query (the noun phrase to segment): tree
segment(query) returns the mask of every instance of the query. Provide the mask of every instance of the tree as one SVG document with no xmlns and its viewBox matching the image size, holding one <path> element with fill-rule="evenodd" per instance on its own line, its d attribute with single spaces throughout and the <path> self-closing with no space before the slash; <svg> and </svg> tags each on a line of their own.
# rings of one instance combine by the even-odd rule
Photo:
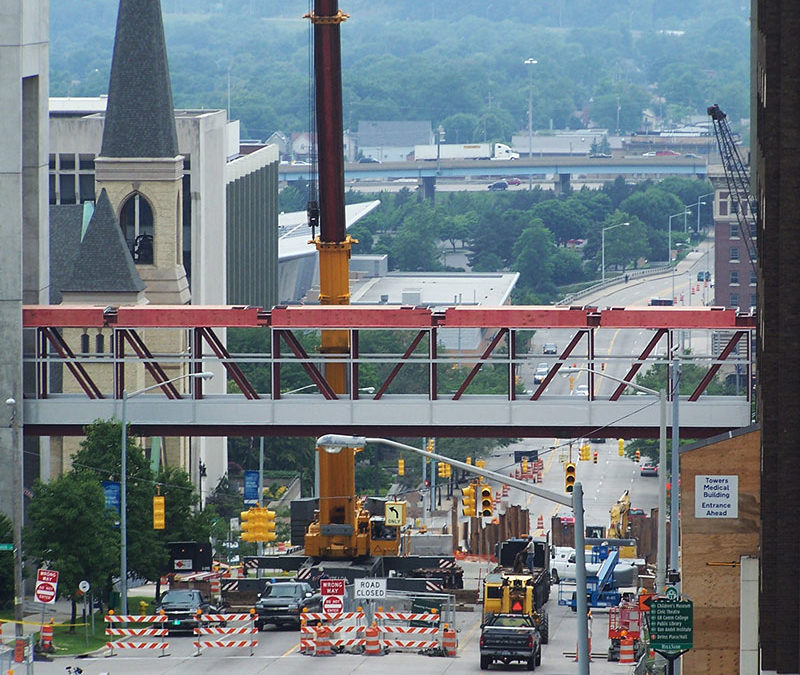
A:
<svg viewBox="0 0 800 675">
<path fill-rule="evenodd" d="M 639 258 L 646 258 L 651 254 L 648 242 L 646 229 L 643 224 L 638 218 L 630 216 L 629 225 L 614 228 L 606 232 L 605 239 L 605 262 L 607 267 L 615 265 L 621 267 L 624 271 L 629 265 L 633 265 Z M 607 221 L 600 225 L 605 228 L 614 223 Z"/>
<path fill-rule="evenodd" d="M 669 225 L 669 216 L 683 211 L 683 204 L 679 198 L 659 187 L 649 187 L 645 190 L 634 192 L 620 204 L 619 209 L 639 218 L 646 226 L 655 230 L 662 230 L 666 232 Z"/>
<path fill-rule="evenodd" d="M 72 600 L 72 626 L 69 631 L 74 632 L 79 581 L 86 580 L 95 588 L 108 590 L 110 577 L 119 572 L 119 536 L 114 532 L 115 514 L 106 508 L 104 489 L 90 473 L 71 472 L 48 484 L 37 482 L 34 487 L 34 496 L 28 508 L 29 524 L 24 533 L 25 549 L 29 555 L 59 572 L 59 594 Z"/>
<path fill-rule="evenodd" d="M 524 230 L 514 245 L 513 252 L 515 258 L 514 269 L 520 273 L 520 282 L 524 285 L 535 289 L 540 288 L 552 283 L 554 244 L 552 235 L 544 226 L 541 220 L 537 219 Z"/>
</svg>

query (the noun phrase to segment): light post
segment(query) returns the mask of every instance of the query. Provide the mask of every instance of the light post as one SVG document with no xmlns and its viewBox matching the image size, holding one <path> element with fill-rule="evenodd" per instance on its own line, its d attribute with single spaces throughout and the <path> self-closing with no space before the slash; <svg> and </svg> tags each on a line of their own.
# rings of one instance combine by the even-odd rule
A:
<svg viewBox="0 0 800 675">
<path fill-rule="evenodd" d="M 667 548 L 666 543 L 666 513 L 667 509 L 666 488 L 666 432 L 667 410 L 667 398 L 665 389 L 655 390 L 611 375 L 605 372 L 583 367 L 561 369 L 565 376 L 576 371 L 583 371 L 607 378 L 648 394 L 657 396 L 659 400 L 659 483 L 657 547 L 656 584 L 656 592 L 662 592 L 665 585 L 666 577 Z M 677 520 L 677 511 L 671 516 Z"/>
<path fill-rule="evenodd" d="M 416 453 L 432 460 L 445 462 L 463 471 L 505 484 L 520 490 L 563 505 L 573 509 L 575 520 L 574 526 L 576 565 L 576 589 L 586 589 L 585 540 L 582 484 L 578 482 L 574 484 L 574 490 L 571 497 L 553 492 L 514 478 L 408 445 L 387 439 L 328 434 L 318 438 L 315 444 L 330 453 L 338 453 L 344 448 L 362 448 L 368 443 L 376 443 Z M 578 662 L 578 675 L 589 675 L 588 624 L 586 592 L 576 592 Z"/>
<path fill-rule="evenodd" d="M 17 413 L 17 400 L 13 397 L 9 397 L 5 402 L 10 410 L 9 426 L 11 430 L 12 471 L 13 475 L 12 479 L 13 539 L 14 608 L 15 630 L 15 636 L 17 640 L 23 638 L 23 623 L 24 615 L 23 604 L 24 600 L 22 544 L 23 506 L 22 494 L 23 486 L 23 463 L 22 448 L 19 436 L 19 423 Z"/>
<path fill-rule="evenodd" d="M 700 215 L 699 206 L 707 204 L 707 202 L 701 200 L 707 197 L 714 195 L 713 191 L 712 193 L 708 193 L 698 196 L 696 204 L 697 212 L 697 225 L 696 232 L 699 236 L 700 228 Z"/>
<path fill-rule="evenodd" d="M 177 381 L 188 378 L 196 378 L 209 379 L 213 377 L 213 372 L 204 372 L 184 374 L 171 379 L 148 386 L 129 394 L 126 389 L 123 388 L 121 406 L 121 461 L 120 484 L 120 530 L 121 534 L 120 555 L 120 580 L 121 614 L 128 615 L 127 596 L 127 497 L 126 493 L 127 483 L 127 431 L 126 408 L 127 400 L 146 392 Z"/>
<path fill-rule="evenodd" d="M 532 100 L 533 70 L 532 66 L 536 65 L 538 61 L 532 58 L 529 58 L 524 61 L 524 65 L 531 66 L 529 70 L 529 89 L 528 112 L 528 125 L 529 147 L 529 151 L 528 158 L 532 159 Z M 532 173 L 529 173 L 529 190 L 532 190 Z"/>
<path fill-rule="evenodd" d="M 671 225 L 673 218 L 683 216 L 685 217 L 686 213 L 689 211 L 684 207 L 684 211 L 678 213 L 673 215 L 669 216 L 668 241 L 668 264 L 672 264 L 671 250 L 672 252 Z"/>
<path fill-rule="evenodd" d="M 602 228 L 601 239 L 601 260 L 602 276 L 601 278 L 602 282 L 605 282 L 605 232 L 620 226 L 628 226 L 631 224 L 628 222 L 622 222 Z"/>
</svg>

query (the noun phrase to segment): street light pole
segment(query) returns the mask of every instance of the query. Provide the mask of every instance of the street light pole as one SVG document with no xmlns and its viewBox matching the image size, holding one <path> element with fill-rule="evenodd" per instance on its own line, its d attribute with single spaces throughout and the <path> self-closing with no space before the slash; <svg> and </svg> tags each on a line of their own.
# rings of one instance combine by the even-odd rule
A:
<svg viewBox="0 0 800 675">
<path fill-rule="evenodd" d="M 532 159 L 532 93 L 533 71 L 532 67 L 529 71 L 529 90 L 528 113 L 528 122 L 529 150 L 528 158 Z M 533 58 L 529 58 L 524 61 L 525 65 L 531 66 L 535 65 L 539 62 Z M 532 173 L 529 172 L 529 190 L 532 190 Z"/>
<path fill-rule="evenodd" d="M 403 450 L 410 451 L 436 461 L 446 462 L 457 469 L 508 485 L 517 489 L 572 508 L 575 516 L 574 531 L 574 542 L 576 558 L 576 589 L 586 589 L 585 544 L 583 494 L 581 482 L 575 482 L 571 498 L 508 476 L 395 441 L 381 438 L 347 436 L 329 434 L 318 438 L 315 445 L 334 454 L 344 448 L 362 448 L 368 443 L 377 443 Z M 590 675 L 588 640 L 588 609 L 585 591 L 576 593 L 578 675 Z"/>
<path fill-rule="evenodd" d="M 656 589 L 659 593 L 665 587 L 667 562 L 666 529 L 667 502 L 666 497 L 666 441 L 667 399 L 666 390 L 662 388 L 658 391 L 611 375 L 605 372 L 583 367 L 562 369 L 565 375 L 578 371 L 589 372 L 612 380 L 648 394 L 657 396 L 659 400 L 659 473 L 658 523 L 657 540 Z M 677 519 L 677 512 L 674 517 Z"/>
<path fill-rule="evenodd" d="M 127 400 L 146 392 L 177 381 L 188 378 L 195 378 L 210 379 L 214 374 L 210 372 L 200 372 L 181 375 L 163 382 L 157 383 L 128 394 L 127 389 L 123 389 L 121 404 L 121 460 L 120 483 L 120 530 L 121 534 L 120 553 L 120 578 L 121 614 L 128 615 L 127 592 L 127 512 L 127 427 L 126 408 Z"/>
<path fill-rule="evenodd" d="M 602 272 L 601 281 L 605 283 L 605 232 L 620 226 L 627 226 L 631 224 L 628 222 L 622 222 L 606 227 L 602 228 L 601 237 L 601 264 Z"/>
<path fill-rule="evenodd" d="M 24 483 L 22 446 L 19 436 L 19 424 L 17 412 L 17 400 L 13 397 L 9 397 L 5 402 L 10 410 L 9 426 L 11 430 L 12 475 L 13 540 L 14 609 L 15 631 L 15 637 L 19 640 L 23 635 L 24 604 L 23 567 L 22 544 L 23 512 L 23 497 L 22 492 Z"/>
</svg>

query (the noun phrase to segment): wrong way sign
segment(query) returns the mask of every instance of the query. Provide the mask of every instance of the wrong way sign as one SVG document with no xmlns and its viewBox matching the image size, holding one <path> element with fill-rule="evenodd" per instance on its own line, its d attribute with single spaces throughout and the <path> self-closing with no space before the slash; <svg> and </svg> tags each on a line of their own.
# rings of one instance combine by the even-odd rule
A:
<svg viewBox="0 0 800 675">
<path fill-rule="evenodd" d="M 34 591 L 34 601 L 44 604 L 54 604 L 56 599 L 59 574 L 58 571 L 46 569 L 38 569 L 36 584 Z"/>
</svg>

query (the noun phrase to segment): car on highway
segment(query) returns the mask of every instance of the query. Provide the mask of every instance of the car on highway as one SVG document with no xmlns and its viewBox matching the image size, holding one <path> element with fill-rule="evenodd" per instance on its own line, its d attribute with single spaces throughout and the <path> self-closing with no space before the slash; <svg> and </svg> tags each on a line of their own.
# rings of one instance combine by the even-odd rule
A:
<svg viewBox="0 0 800 675">
<path fill-rule="evenodd" d="M 701 282 L 706 281 L 710 281 L 711 279 L 711 275 L 709 271 L 701 271 L 697 273 L 697 281 Z"/>
<path fill-rule="evenodd" d="M 500 180 L 492 183 L 487 186 L 487 189 L 491 191 L 500 191 L 508 189 L 508 182 L 504 180 Z"/>
<path fill-rule="evenodd" d="M 202 614 L 216 614 L 225 609 L 226 605 L 213 605 L 210 601 L 201 591 L 193 589 L 172 589 L 162 595 L 156 608 L 155 614 L 165 613 L 167 617 L 166 627 L 168 632 L 191 631 L 202 624 L 198 619 L 198 612 Z"/>
<path fill-rule="evenodd" d="M 573 393 L 577 396 L 582 396 L 588 398 L 589 396 L 589 388 L 587 384 L 578 384 Z"/>
<path fill-rule="evenodd" d="M 672 150 L 666 149 L 668 150 L 660 150 L 656 152 L 656 156 L 661 156 L 680 157 L 680 153 Z"/>
<path fill-rule="evenodd" d="M 542 354 L 557 354 L 557 345 L 554 343 L 546 343 L 543 345 Z"/>
<path fill-rule="evenodd" d="M 642 154 L 642 157 L 655 157 L 657 153 L 653 152 L 647 152 Z"/>
<path fill-rule="evenodd" d="M 612 158 L 612 155 L 608 153 L 592 153 L 591 155 L 590 153 L 590 158 Z"/>
<path fill-rule="evenodd" d="M 640 473 L 641 476 L 652 477 L 658 477 L 658 466 L 652 463 L 646 463 L 641 466 Z"/>
<path fill-rule="evenodd" d="M 298 581 L 274 581 L 267 584 L 256 603 L 256 629 L 261 630 L 268 624 L 273 624 L 277 627 L 289 625 L 299 628 L 303 609 L 311 613 L 321 612 L 322 596 L 311 587 L 310 583 Z"/>
<path fill-rule="evenodd" d="M 686 153 L 682 156 L 686 157 L 684 158 L 701 159 L 701 156 L 695 153 Z"/>
<path fill-rule="evenodd" d="M 362 163 L 366 164 L 368 163 L 379 164 L 382 162 L 381 161 L 375 158 L 371 157 L 363 157 L 358 160 L 358 163 Z"/>
<path fill-rule="evenodd" d="M 519 178 L 515 177 L 510 177 L 505 179 L 505 181 L 509 184 L 507 185 L 512 185 L 516 186 L 521 185 L 521 181 L 522 182 Z"/>
<path fill-rule="evenodd" d="M 537 384 L 543 382 L 548 373 L 550 369 L 547 363 L 543 362 L 537 365 L 534 375 L 534 383 Z"/>
</svg>

